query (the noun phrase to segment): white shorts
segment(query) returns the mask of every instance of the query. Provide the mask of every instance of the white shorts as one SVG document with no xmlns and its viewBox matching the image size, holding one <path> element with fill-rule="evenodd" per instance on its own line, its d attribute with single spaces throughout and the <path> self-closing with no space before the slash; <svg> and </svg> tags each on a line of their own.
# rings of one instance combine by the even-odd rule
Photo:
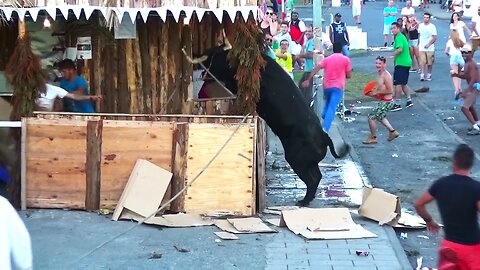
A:
<svg viewBox="0 0 480 270">
<path fill-rule="evenodd" d="M 352 7 L 352 13 L 354 17 L 356 16 L 360 16 L 361 14 L 361 7 Z"/>
<path fill-rule="evenodd" d="M 292 46 L 291 51 L 292 55 L 299 55 L 301 53 L 302 47 L 301 45 L 294 42 L 292 42 Z"/>
<path fill-rule="evenodd" d="M 391 25 L 386 25 L 384 24 L 383 34 L 386 35 L 390 35 L 392 34 L 391 29 Z"/>
<path fill-rule="evenodd" d="M 413 40 L 409 40 L 409 43 L 410 47 L 418 47 L 419 40 L 417 39 Z"/>
</svg>

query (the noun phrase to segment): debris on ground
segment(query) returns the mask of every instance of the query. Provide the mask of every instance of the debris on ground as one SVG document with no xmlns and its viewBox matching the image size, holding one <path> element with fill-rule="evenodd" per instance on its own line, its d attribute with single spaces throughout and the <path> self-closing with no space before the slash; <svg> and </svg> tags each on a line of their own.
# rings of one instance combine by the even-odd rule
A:
<svg viewBox="0 0 480 270">
<path fill-rule="evenodd" d="M 365 257 L 369 255 L 369 251 L 356 250 L 355 252 L 357 256 L 365 256 Z"/>
<path fill-rule="evenodd" d="M 110 214 L 110 210 L 108 209 L 100 209 L 98 212 L 99 215 L 103 215 L 105 216 Z"/>
<path fill-rule="evenodd" d="M 224 240 L 238 240 L 239 238 L 234 234 L 227 232 L 214 232 L 214 234 L 218 236 L 220 238 Z"/>
<path fill-rule="evenodd" d="M 393 159 L 394 158 L 398 158 L 398 155 L 396 154 L 392 154 Z"/>
<path fill-rule="evenodd" d="M 307 239 L 355 239 L 376 237 L 378 236 L 365 229 L 360 225 L 354 222 L 347 208 L 300 208 L 295 210 L 283 210 L 281 216 L 280 227 L 286 227 L 295 234 L 300 235 Z"/>
<path fill-rule="evenodd" d="M 223 220 L 215 220 L 215 225 L 222 230 L 228 232 L 236 234 L 264 233 L 273 233 L 278 232 L 268 227 L 260 218 L 252 217 L 250 218 L 239 218 Z"/>
<path fill-rule="evenodd" d="M 223 242 L 219 239 L 215 239 L 215 240 L 216 243 L 220 243 Z"/>
<path fill-rule="evenodd" d="M 424 235 L 419 235 L 416 237 L 423 239 L 430 239 L 428 236 Z"/>
<path fill-rule="evenodd" d="M 188 249 L 175 246 L 173 246 L 177 251 L 183 253 L 187 253 L 191 251 L 189 250 Z"/>
<path fill-rule="evenodd" d="M 162 258 L 162 253 L 156 252 L 152 252 L 149 257 L 148 259 L 158 259 Z"/>
</svg>

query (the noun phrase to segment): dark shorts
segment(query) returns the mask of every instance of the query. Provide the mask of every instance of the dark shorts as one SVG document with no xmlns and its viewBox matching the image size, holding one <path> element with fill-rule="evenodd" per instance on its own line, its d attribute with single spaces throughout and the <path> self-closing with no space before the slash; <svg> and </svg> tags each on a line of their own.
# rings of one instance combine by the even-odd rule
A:
<svg viewBox="0 0 480 270">
<path fill-rule="evenodd" d="M 393 81 L 393 85 L 407 85 L 409 77 L 410 71 L 409 73 L 410 67 L 400 66 L 396 65 L 394 69 Z"/>
</svg>

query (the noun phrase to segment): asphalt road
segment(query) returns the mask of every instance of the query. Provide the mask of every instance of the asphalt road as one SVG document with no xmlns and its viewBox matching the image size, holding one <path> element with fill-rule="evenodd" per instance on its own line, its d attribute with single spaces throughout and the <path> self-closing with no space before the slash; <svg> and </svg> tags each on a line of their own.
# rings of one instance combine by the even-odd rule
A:
<svg viewBox="0 0 480 270">
<path fill-rule="evenodd" d="M 449 74 L 449 58 L 443 53 L 449 33 L 449 22 L 445 20 L 435 20 L 431 22 L 437 26 L 438 39 L 435 44 L 436 56 L 431 82 L 420 82 L 418 74 L 411 73 L 409 84 L 412 89 L 417 89 L 423 86 L 430 86 L 430 92 L 426 94 L 420 94 L 413 99 L 414 104 L 413 108 L 390 114 L 389 118 L 396 129 L 400 131 L 401 137 L 392 143 L 382 142 L 386 135 L 382 127 L 379 127 L 379 144 L 375 146 L 364 146 L 361 142 L 368 134 L 368 128 L 365 115 L 369 112 L 364 109 L 358 109 L 362 113 L 353 123 L 344 123 L 345 135 L 353 145 L 358 155 L 370 181 L 375 187 L 383 188 L 392 193 L 400 196 L 404 208 L 412 210 L 412 204 L 431 184 L 435 180 L 442 176 L 450 173 L 450 163 L 449 159 L 455 146 L 465 141 L 478 152 L 480 148 L 480 136 L 470 136 L 466 135 L 469 124 L 453 100 L 453 87 Z M 415 267 L 417 257 L 423 257 L 424 262 L 423 266 L 436 267 L 438 245 L 441 240 L 441 236 L 433 236 L 423 231 L 409 231 L 407 240 L 401 240 L 405 250 L 410 257 L 411 265 Z M 368 46 L 374 47 L 383 45 L 383 22 L 382 11 L 386 4 L 385 0 L 380 2 L 367 2 L 362 15 L 362 30 L 368 32 Z M 361 56 L 352 58 L 352 65 L 355 72 L 375 72 L 374 60 L 377 55 L 389 56 L 390 52 L 370 52 Z M 329 23 L 330 15 L 339 12 L 343 15 L 343 20 L 349 25 L 353 25 L 353 20 L 350 8 L 346 7 L 324 9 L 325 24 Z M 312 23 L 308 19 L 313 17 L 312 7 L 298 7 L 300 18 L 305 18 L 306 23 Z M 372 106 L 373 102 L 363 99 L 354 98 L 348 101 L 358 106 L 366 107 Z M 472 173 L 479 180 L 479 159 Z M 439 219 L 437 207 L 432 205 L 431 210 L 434 216 Z M 389 63 L 389 71 L 393 74 L 393 63 Z M 419 235 L 429 236 L 429 239 L 419 238 Z M 417 10 L 417 18 L 421 18 L 421 12 Z M 475 58 L 480 63 L 480 52 Z M 403 3 L 397 3 L 399 8 L 403 7 Z M 466 18 L 466 23 L 470 25 L 470 20 Z"/>
</svg>

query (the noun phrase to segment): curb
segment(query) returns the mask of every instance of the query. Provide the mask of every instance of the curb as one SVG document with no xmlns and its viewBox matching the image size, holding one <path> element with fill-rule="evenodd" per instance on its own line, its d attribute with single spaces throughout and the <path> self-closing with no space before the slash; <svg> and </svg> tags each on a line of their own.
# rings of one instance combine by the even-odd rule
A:
<svg viewBox="0 0 480 270">
<path fill-rule="evenodd" d="M 412 270 L 411 265 L 405 252 L 394 230 L 391 226 L 381 226 L 384 230 L 390 243 L 401 266 L 403 270 Z M 361 164 L 361 159 L 357 154 L 348 136 L 345 132 L 343 128 L 343 123 L 339 124 L 334 123 L 331 127 L 336 127 L 339 134 L 342 140 L 351 147 L 349 155 L 354 162 L 357 167 L 357 170 L 359 170 L 358 166 Z"/>
</svg>

